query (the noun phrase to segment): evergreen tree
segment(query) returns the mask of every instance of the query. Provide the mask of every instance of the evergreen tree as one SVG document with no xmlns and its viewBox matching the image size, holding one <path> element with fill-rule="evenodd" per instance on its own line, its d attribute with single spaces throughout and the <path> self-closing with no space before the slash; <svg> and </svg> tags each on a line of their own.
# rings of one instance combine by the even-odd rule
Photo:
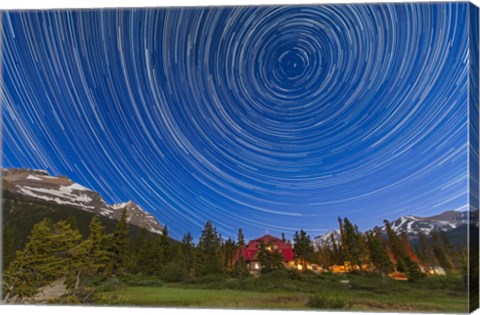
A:
<svg viewBox="0 0 480 315">
<path fill-rule="evenodd" d="M 198 246 L 198 253 L 197 257 L 199 262 L 198 267 L 198 271 L 200 275 L 214 274 L 223 273 L 221 254 L 221 238 L 210 220 L 205 225 L 200 238 Z"/>
<path fill-rule="evenodd" d="M 166 225 L 165 225 L 159 238 L 160 252 L 160 264 L 165 265 L 172 261 L 172 250 L 170 242 L 168 229 Z"/>
<path fill-rule="evenodd" d="M 406 267 L 405 271 L 409 281 L 413 282 L 419 279 L 424 277 L 425 275 L 421 270 L 417 263 L 409 256 L 405 256 L 407 257 L 404 257 L 404 263 Z"/>
<path fill-rule="evenodd" d="M 132 273 L 140 273 L 145 271 L 145 267 L 148 263 L 149 257 L 148 259 L 149 253 L 152 249 L 150 239 L 148 232 L 144 227 L 140 231 L 138 236 L 134 243 L 134 244 L 130 258 L 129 266 L 128 271 Z"/>
<path fill-rule="evenodd" d="M 443 245 L 442 239 L 439 234 L 439 233 L 434 230 L 432 230 L 430 234 L 432 238 L 433 247 L 433 251 L 437 260 L 442 268 L 448 273 L 450 273 L 452 269 L 452 267 L 451 258 L 447 255 L 444 244 Z"/>
<path fill-rule="evenodd" d="M 387 233 L 388 238 L 391 251 L 396 261 L 396 266 L 397 270 L 405 273 L 410 281 L 414 281 L 424 276 L 420 268 L 415 260 L 416 258 L 413 254 L 408 241 L 405 233 L 402 233 L 400 237 L 395 233 L 391 227 L 389 222 L 386 219 L 384 222 L 386 227 Z"/>
<path fill-rule="evenodd" d="M 380 233 L 371 232 L 367 234 L 367 242 L 370 253 L 371 261 L 379 273 L 386 275 L 392 271 L 393 267 L 389 257 L 385 249 L 385 246 L 382 239 Z"/>
<path fill-rule="evenodd" d="M 435 272 L 434 268 L 437 264 L 438 263 L 433 250 L 432 244 L 428 241 L 426 237 L 423 233 L 419 233 L 419 251 L 420 259 Z"/>
<path fill-rule="evenodd" d="M 149 275 L 153 275 L 160 276 L 161 272 L 162 263 L 164 260 L 163 256 L 164 252 L 162 245 L 163 241 L 161 235 L 158 235 L 152 239 L 152 243 L 151 247 L 148 252 L 146 259 L 146 264 L 144 267 L 144 272 Z"/>
<path fill-rule="evenodd" d="M 78 223 L 78 222 L 75 216 L 71 215 L 70 215 L 66 218 L 65 223 L 71 226 L 71 228 L 78 230 L 79 230 Z"/>
<path fill-rule="evenodd" d="M 191 234 L 189 233 L 188 233 L 183 237 L 182 242 L 182 252 L 184 264 L 186 269 L 190 276 L 194 276 L 194 272 L 196 264 L 195 246 L 193 242 L 193 238 Z"/>
<path fill-rule="evenodd" d="M 81 299 L 90 296 L 92 292 L 86 292 L 89 294 L 84 294 L 85 287 L 91 278 L 97 276 L 107 268 L 110 258 L 107 247 L 108 238 L 104 231 L 104 227 L 100 222 L 97 216 L 94 216 L 91 221 L 89 227 L 89 234 L 88 238 L 70 250 L 71 259 L 68 269 L 66 284 L 71 294 L 76 296 Z"/>
<path fill-rule="evenodd" d="M 237 243 L 238 247 L 242 247 L 245 246 L 245 240 L 243 232 L 241 228 L 239 228 L 238 232 Z"/>
<path fill-rule="evenodd" d="M 127 214 L 125 208 L 122 213 L 120 221 L 117 224 L 111 238 L 111 242 L 109 251 L 111 259 L 109 268 L 112 274 L 116 275 L 120 275 L 124 273 L 127 263 L 127 253 L 129 240 L 128 237 L 128 233 L 129 229 L 127 221 Z"/>
<path fill-rule="evenodd" d="M 341 233 L 341 251 L 343 260 L 346 267 L 347 271 L 353 271 L 352 264 L 357 265 L 361 270 L 363 264 L 368 262 L 368 250 L 364 239 L 362 234 L 358 231 L 358 227 L 353 225 L 347 218 L 343 218 L 343 225 L 340 218 L 339 218 Z"/>
<path fill-rule="evenodd" d="M 53 225 L 50 220 L 45 219 L 34 226 L 26 244 L 22 250 L 16 252 L 15 258 L 9 265 L 4 274 L 4 285 L 5 299 L 7 302 L 13 299 L 16 303 L 25 299 L 29 299 L 39 292 L 39 289 L 59 278 L 66 275 L 68 267 L 70 264 L 69 250 L 73 247 L 80 241 L 81 237 L 80 233 L 76 230 L 72 229 L 65 221 L 60 221 Z"/>
<path fill-rule="evenodd" d="M 283 259 L 283 255 L 279 251 L 274 248 L 272 243 L 266 244 L 261 243 L 258 253 L 258 259 L 262 269 L 261 270 L 262 273 L 267 273 L 284 268 Z"/>
<path fill-rule="evenodd" d="M 461 254 L 456 250 L 454 248 L 450 242 L 445 232 L 444 232 L 440 230 L 439 233 L 440 238 L 443 245 L 444 250 L 445 254 L 449 259 L 451 266 L 450 273 L 458 273 L 461 269 Z"/>
<path fill-rule="evenodd" d="M 14 228 L 6 225 L 4 225 L 3 228 L 3 247 L 2 254 L 3 252 L 2 260 L 2 264 L 1 268 L 2 272 L 4 271 L 10 262 L 14 259 L 15 255 L 15 237 L 16 233 Z"/>
<path fill-rule="evenodd" d="M 304 271 L 307 266 L 307 262 L 312 262 L 314 259 L 314 249 L 309 235 L 302 229 L 300 232 L 295 232 L 294 237 L 294 245 L 295 257 L 298 262 L 303 268 Z"/>
<path fill-rule="evenodd" d="M 342 254 L 341 249 L 333 234 L 331 234 L 330 237 L 331 250 L 332 264 L 341 265 L 343 264 Z"/>
<path fill-rule="evenodd" d="M 250 274 L 249 273 L 246 262 L 243 256 L 241 254 L 236 261 L 234 265 L 233 276 L 239 278 L 244 278 L 248 276 Z"/>
<path fill-rule="evenodd" d="M 222 253 L 224 264 L 223 264 L 225 272 L 232 272 L 234 268 L 234 264 L 235 256 L 237 252 L 237 246 L 235 241 L 229 238 L 224 243 L 222 247 Z"/>
<path fill-rule="evenodd" d="M 333 265 L 336 264 L 332 248 L 327 244 L 323 245 L 320 245 L 315 253 L 315 262 L 320 265 L 324 267 L 328 267 Z"/>
<path fill-rule="evenodd" d="M 407 267 L 405 264 L 404 257 L 408 256 L 407 255 L 400 239 L 397 234 L 393 230 L 389 222 L 386 219 L 384 222 L 385 224 L 387 235 L 389 247 L 393 257 L 395 260 L 395 266 L 398 271 L 406 272 Z"/>
</svg>

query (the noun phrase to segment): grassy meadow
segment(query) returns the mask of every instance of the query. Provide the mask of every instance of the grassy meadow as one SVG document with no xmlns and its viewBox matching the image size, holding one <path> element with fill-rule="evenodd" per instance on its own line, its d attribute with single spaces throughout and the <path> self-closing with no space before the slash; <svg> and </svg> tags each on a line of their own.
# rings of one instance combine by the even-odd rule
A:
<svg viewBox="0 0 480 315">
<path fill-rule="evenodd" d="M 416 282 L 400 281 L 375 276 L 328 274 L 302 274 L 284 271 L 277 271 L 257 278 L 233 279 L 220 276 L 211 276 L 175 283 L 153 283 L 144 277 L 132 276 L 113 287 L 107 287 L 96 295 L 100 304 L 172 307 L 274 309 L 362 310 L 366 311 L 433 312 L 467 312 L 467 296 L 461 277 L 427 277 Z"/>
</svg>

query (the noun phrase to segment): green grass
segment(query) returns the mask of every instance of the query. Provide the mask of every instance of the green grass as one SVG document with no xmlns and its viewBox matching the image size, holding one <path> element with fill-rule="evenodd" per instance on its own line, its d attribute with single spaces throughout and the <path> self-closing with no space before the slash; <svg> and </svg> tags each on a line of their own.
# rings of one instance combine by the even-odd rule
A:
<svg viewBox="0 0 480 315">
<path fill-rule="evenodd" d="M 461 278 L 428 278 L 415 283 L 396 281 L 386 278 L 349 275 L 301 275 L 289 273 L 278 273 L 257 278 L 251 277 L 243 280 L 220 277 L 207 277 L 180 283 L 173 283 L 150 287 L 131 286 L 97 294 L 101 304 L 108 304 L 148 306 L 216 308 L 273 309 L 341 309 L 348 308 L 352 310 L 387 311 L 408 312 L 414 311 L 425 312 L 451 312 L 458 313 L 467 312 L 467 295 L 461 284 Z"/>
<path fill-rule="evenodd" d="M 117 304 L 128 305 L 184 307 L 191 307 L 246 308 L 293 309 L 302 308 L 308 299 L 305 295 L 292 293 L 277 293 L 273 294 L 261 292 L 256 292 L 232 290 L 190 289 L 170 287 L 132 287 L 109 292 L 101 293 L 102 302 Z"/>
</svg>

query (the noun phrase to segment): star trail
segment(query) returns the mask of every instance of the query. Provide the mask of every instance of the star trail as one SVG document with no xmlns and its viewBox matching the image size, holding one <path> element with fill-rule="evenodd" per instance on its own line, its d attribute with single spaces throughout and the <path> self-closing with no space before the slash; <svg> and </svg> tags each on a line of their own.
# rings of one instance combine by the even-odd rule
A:
<svg viewBox="0 0 480 315">
<path fill-rule="evenodd" d="M 67 175 L 80 184 L 100 192 L 108 203 L 132 200 L 157 217 L 177 239 L 190 230 L 197 237 L 206 221 L 211 219 L 225 237 L 236 235 L 237 228 L 243 228 L 248 239 L 269 233 L 289 235 L 302 228 L 314 237 L 337 226 L 337 216 L 347 216 L 363 230 L 402 215 L 429 215 L 452 209 L 467 209 L 468 40 L 467 3 L 345 4 L 341 5 L 117 9 L 3 12 L 2 167 L 24 167 L 49 170 L 53 175 Z"/>
</svg>

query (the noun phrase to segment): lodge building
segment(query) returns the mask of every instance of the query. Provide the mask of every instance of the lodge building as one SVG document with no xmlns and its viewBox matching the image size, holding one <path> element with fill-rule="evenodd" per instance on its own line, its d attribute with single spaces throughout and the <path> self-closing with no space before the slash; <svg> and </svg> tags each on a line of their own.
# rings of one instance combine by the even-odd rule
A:
<svg viewBox="0 0 480 315">
<path fill-rule="evenodd" d="M 261 265 L 258 259 L 258 255 L 260 248 L 262 244 L 266 246 L 271 246 L 271 250 L 276 251 L 282 254 L 284 263 L 286 267 L 295 267 L 294 255 L 294 251 L 291 244 L 283 241 L 280 239 L 273 236 L 267 234 L 259 238 L 249 241 L 247 245 L 238 251 L 237 257 L 241 254 L 246 262 L 247 263 L 247 267 L 250 272 L 259 272 L 261 269 Z"/>
</svg>

